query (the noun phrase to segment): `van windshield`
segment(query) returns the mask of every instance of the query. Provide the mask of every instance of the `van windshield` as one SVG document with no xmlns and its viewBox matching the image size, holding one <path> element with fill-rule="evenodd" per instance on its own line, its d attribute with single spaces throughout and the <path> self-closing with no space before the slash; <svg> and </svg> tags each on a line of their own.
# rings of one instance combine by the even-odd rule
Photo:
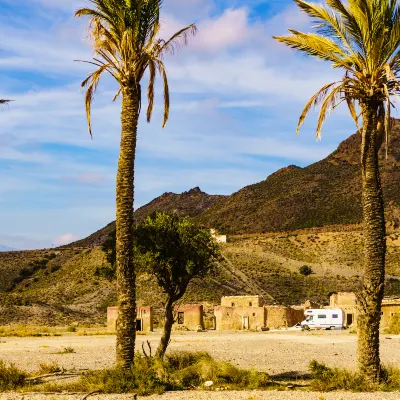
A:
<svg viewBox="0 0 400 400">
<path fill-rule="evenodd" d="M 309 316 L 306 318 L 306 321 L 310 322 L 308 321 L 313 321 L 313 316 Z"/>
</svg>

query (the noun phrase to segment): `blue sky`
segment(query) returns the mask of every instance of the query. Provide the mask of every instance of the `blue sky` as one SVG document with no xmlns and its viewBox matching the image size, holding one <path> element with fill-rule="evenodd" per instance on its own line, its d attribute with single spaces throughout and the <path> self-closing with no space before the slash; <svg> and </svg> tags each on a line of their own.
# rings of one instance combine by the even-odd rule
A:
<svg viewBox="0 0 400 400">
<path fill-rule="evenodd" d="M 284 34 L 289 27 L 309 31 L 311 22 L 298 12 L 291 0 L 164 0 L 162 36 L 166 36 L 195 21 L 200 31 L 187 48 L 166 59 L 171 93 L 171 111 L 169 123 L 165 129 L 161 129 L 162 95 L 159 85 L 153 119 L 150 125 L 140 118 L 136 167 L 136 208 L 166 191 L 182 192 L 196 186 L 209 193 L 230 194 L 249 184 L 261 181 L 278 169 L 290 164 L 305 166 L 323 158 L 336 148 L 340 141 L 356 130 L 344 108 L 339 108 L 325 125 L 322 141 L 316 142 L 314 132 L 315 114 L 307 121 L 299 136 L 294 135 L 297 119 L 306 100 L 323 84 L 334 80 L 339 74 L 326 63 L 309 59 L 273 41 L 272 34 Z M 115 219 L 115 179 L 120 129 L 119 118 L 120 104 L 111 101 L 116 89 L 114 82 L 106 77 L 100 84 L 93 110 L 93 141 L 88 135 L 80 83 L 91 69 L 86 64 L 74 62 L 75 59 L 90 59 L 92 54 L 87 39 L 87 21 L 73 18 L 74 11 L 85 4 L 85 0 L 0 0 L 0 97 L 16 100 L 0 110 L 0 244 L 20 249 L 48 247 L 84 237 Z"/>
</svg>

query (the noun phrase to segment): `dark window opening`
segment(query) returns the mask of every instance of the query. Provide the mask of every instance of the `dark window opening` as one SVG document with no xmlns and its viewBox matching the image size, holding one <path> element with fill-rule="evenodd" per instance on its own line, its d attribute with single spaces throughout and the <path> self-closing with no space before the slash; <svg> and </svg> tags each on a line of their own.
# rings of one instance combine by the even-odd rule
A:
<svg viewBox="0 0 400 400">
<path fill-rule="evenodd" d="M 318 319 L 325 319 L 326 317 L 326 315 L 318 315 Z"/>
<path fill-rule="evenodd" d="M 334 314 L 333 313 L 332 318 L 338 318 L 338 314 Z"/>
<path fill-rule="evenodd" d="M 233 307 L 235 307 L 235 303 L 232 302 L 231 305 Z"/>
<path fill-rule="evenodd" d="M 348 326 L 352 324 L 353 322 L 353 314 L 347 314 L 346 319 L 346 323 Z"/>
<path fill-rule="evenodd" d="M 252 307 L 252 302 L 249 302 L 249 306 Z"/>
<path fill-rule="evenodd" d="M 253 313 L 253 316 L 256 316 L 256 313 Z"/>
<path fill-rule="evenodd" d="M 184 312 L 178 312 L 178 324 L 184 324 Z"/>
<path fill-rule="evenodd" d="M 137 319 L 136 322 L 136 331 L 142 331 L 142 321 L 141 319 Z"/>
</svg>

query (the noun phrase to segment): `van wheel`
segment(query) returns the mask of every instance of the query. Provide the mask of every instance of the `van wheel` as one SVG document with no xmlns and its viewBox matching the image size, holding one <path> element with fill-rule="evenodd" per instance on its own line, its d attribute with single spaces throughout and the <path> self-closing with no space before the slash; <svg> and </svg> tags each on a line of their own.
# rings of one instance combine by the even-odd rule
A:
<svg viewBox="0 0 400 400">
<path fill-rule="evenodd" d="M 334 330 L 335 328 L 336 327 L 332 326 L 331 325 L 330 330 Z"/>
<path fill-rule="evenodd" d="M 305 331 L 310 330 L 309 326 L 308 325 L 304 325 L 303 328 L 303 330 L 307 330 Z"/>
</svg>

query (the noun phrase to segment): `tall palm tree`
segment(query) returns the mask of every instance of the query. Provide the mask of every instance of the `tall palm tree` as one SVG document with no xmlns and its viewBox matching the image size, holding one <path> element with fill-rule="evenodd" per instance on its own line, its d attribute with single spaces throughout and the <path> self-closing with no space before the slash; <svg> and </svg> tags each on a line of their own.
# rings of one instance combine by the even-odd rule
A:
<svg viewBox="0 0 400 400">
<path fill-rule="evenodd" d="M 169 91 L 166 70 L 163 63 L 163 56 L 168 53 L 172 53 L 187 42 L 189 36 L 197 31 L 194 23 L 179 31 L 166 41 L 159 38 L 161 0 L 90 0 L 93 8 L 82 8 L 75 13 L 77 17 L 90 16 L 90 30 L 95 56 L 91 62 L 96 68 L 81 85 L 86 88 L 85 103 L 90 135 L 92 135 L 91 126 L 91 104 L 101 76 L 108 72 L 116 81 L 119 88 L 114 100 L 122 94 L 122 104 L 121 119 L 122 127 L 116 189 L 116 234 L 117 286 L 119 313 L 117 325 L 117 364 L 126 369 L 134 362 L 134 355 L 136 332 L 136 293 L 135 286 L 136 276 L 133 257 L 133 238 L 132 234 L 134 191 L 134 166 L 137 137 L 137 129 L 142 100 L 141 82 L 145 72 L 149 71 L 149 79 L 147 91 L 148 102 L 147 113 L 147 122 L 151 119 L 154 101 L 154 88 L 157 72 L 162 77 L 164 90 L 164 113 L 163 128 L 168 120 L 170 105 Z"/>
<path fill-rule="evenodd" d="M 378 152 L 385 140 L 387 149 L 390 126 L 391 97 L 400 93 L 399 75 L 400 71 L 400 7 L 397 0 L 325 0 L 325 4 L 317 4 L 301 0 L 295 0 L 300 9 L 316 21 L 314 33 L 304 33 L 292 30 L 290 35 L 275 37 L 278 41 L 314 57 L 331 62 L 333 68 L 341 68 L 344 76 L 339 81 L 326 84 L 308 101 L 300 117 L 297 132 L 312 106 L 321 105 L 317 126 L 317 137 L 321 137 L 321 129 L 327 114 L 342 102 L 347 102 L 350 113 L 362 134 L 361 156 L 364 232 L 364 275 L 362 287 L 358 296 L 359 313 L 358 322 L 358 361 L 360 370 L 372 381 L 378 382 L 382 375 L 379 352 L 379 330 L 381 314 L 381 306 L 384 290 L 386 241 L 384 207 L 378 160 Z M 358 124 L 358 120 L 361 115 L 362 129 Z M 360 111 L 358 116 L 357 105 Z"/>
</svg>

